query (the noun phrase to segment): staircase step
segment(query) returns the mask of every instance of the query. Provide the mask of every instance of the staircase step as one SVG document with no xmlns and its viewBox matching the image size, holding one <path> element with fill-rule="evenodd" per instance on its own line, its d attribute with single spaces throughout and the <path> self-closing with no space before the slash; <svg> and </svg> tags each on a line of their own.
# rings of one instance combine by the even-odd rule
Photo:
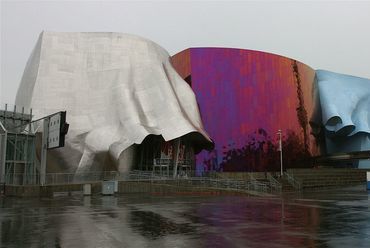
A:
<svg viewBox="0 0 370 248">
<path fill-rule="evenodd" d="M 366 182 L 366 170 L 350 169 L 332 169 L 326 168 L 324 169 L 290 169 L 286 171 L 297 181 L 300 182 L 303 188 L 308 188 L 340 186 L 352 185 Z"/>
</svg>

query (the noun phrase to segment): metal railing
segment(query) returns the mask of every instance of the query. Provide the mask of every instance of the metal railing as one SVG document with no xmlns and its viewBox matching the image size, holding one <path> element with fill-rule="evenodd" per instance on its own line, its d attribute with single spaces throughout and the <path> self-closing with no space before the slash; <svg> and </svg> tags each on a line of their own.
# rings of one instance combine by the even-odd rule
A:
<svg viewBox="0 0 370 248">
<path fill-rule="evenodd" d="M 45 177 L 45 185 L 77 184 L 82 183 L 92 183 L 107 180 L 123 181 L 152 180 L 170 179 L 171 178 L 151 171 L 132 171 L 123 173 L 115 171 L 106 171 L 104 172 L 95 172 L 73 173 L 47 173 Z M 27 181 L 24 173 L 8 173 L 5 177 L 5 185 L 40 185 L 40 174 L 27 174 Z"/>
<path fill-rule="evenodd" d="M 262 182 L 255 180 L 242 180 L 228 179 L 205 177 L 179 177 L 175 178 L 171 177 L 167 177 L 162 175 L 157 175 L 151 172 L 135 171 L 131 171 L 128 176 L 124 181 L 149 181 L 152 183 L 160 183 L 193 186 L 198 186 L 222 189 L 243 189 L 259 191 L 268 192 L 266 191 L 271 191 L 272 187 L 268 183 Z"/>
<path fill-rule="evenodd" d="M 302 183 L 297 180 L 293 177 L 294 176 L 288 173 L 289 172 L 284 172 L 284 174 L 290 184 L 297 190 L 301 190 L 302 188 Z"/>
<path fill-rule="evenodd" d="M 180 186 L 204 187 L 208 188 L 224 190 L 224 189 L 233 190 L 243 190 L 265 192 L 272 192 L 273 190 L 268 184 L 261 182 L 255 182 L 243 180 L 225 179 L 217 179 L 206 177 L 194 177 L 190 178 L 184 179 L 179 178 L 175 179 L 168 179 L 152 180 L 151 183 L 164 184 L 168 184 Z"/>
<path fill-rule="evenodd" d="M 282 186 L 280 182 L 276 179 L 274 178 L 270 172 L 266 173 L 266 175 L 268 180 L 269 180 L 271 188 L 272 187 L 278 191 L 280 191 L 281 193 L 282 187 Z"/>
<path fill-rule="evenodd" d="M 168 177 L 164 175 L 159 175 L 151 171 L 133 171 L 122 173 L 114 171 L 107 171 L 105 172 L 71 173 L 50 173 L 46 174 L 45 185 L 61 185 L 72 184 L 95 183 L 106 180 L 125 181 L 148 182 L 152 184 L 166 184 L 197 187 L 203 187 L 219 189 L 246 190 L 252 190 L 262 192 L 272 192 L 277 190 L 277 187 L 268 182 L 263 182 L 256 180 L 244 180 L 203 177 L 181 177 L 173 178 L 172 176 Z M 5 185 L 39 185 L 39 174 L 31 175 L 27 176 L 34 179 L 31 181 L 24 181 L 24 174 L 20 173 L 14 174 L 7 174 Z"/>
<path fill-rule="evenodd" d="M 40 179 L 39 174 L 33 174 L 15 173 L 8 173 L 10 174 L 6 174 L 4 178 L 5 182 L 5 185 L 39 185 L 40 183 Z"/>
</svg>

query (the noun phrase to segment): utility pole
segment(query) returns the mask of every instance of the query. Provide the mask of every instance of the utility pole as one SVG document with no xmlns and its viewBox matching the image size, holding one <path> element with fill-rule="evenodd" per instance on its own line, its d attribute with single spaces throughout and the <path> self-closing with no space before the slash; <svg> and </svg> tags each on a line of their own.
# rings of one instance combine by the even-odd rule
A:
<svg viewBox="0 0 370 248">
<path fill-rule="evenodd" d="M 280 152 L 280 175 L 283 176 L 283 168 L 282 149 L 283 151 L 282 146 L 282 131 L 280 128 L 277 133 L 279 137 L 279 145 L 278 149 Z"/>
</svg>

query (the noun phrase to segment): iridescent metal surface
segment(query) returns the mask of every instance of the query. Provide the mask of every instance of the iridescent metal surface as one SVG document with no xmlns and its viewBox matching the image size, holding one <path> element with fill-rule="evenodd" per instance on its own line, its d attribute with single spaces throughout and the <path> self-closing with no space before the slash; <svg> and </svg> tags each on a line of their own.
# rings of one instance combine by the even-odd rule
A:
<svg viewBox="0 0 370 248">
<path fill-rule="evenodd" d="M 204 151 L 197 156 L 197 168 L 199 172 L 211 170 L 236 171 L 265 171 L 278 170 L 280 166 L 276 132 L 281 129 L 283 133 L 283 160 L 286 167 L 298 167 L 307 165 L 311 156 L 320 154 L 320 141 L 313 136 L 318 134 L 311 125 L 313 120 L 320 122 L 314 115 L 314 109 L 319 107 L 319 101 L 315 84 L 315 70 L 293 59 L 263 52 L 241 49 L 219 48 L 190 48 L 172 56 L 172 63 L 181 76 L 190 84 L 196 95 L 205 128 L 215 142 L 215 149 L 210 152 Z"/>
</svg>

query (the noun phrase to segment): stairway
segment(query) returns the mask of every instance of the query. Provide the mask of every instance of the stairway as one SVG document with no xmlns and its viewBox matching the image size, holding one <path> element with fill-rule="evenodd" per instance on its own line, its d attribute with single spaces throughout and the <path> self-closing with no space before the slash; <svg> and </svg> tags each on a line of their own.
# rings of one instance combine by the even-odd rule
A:
<svg viewBox="0 0 370 248">
<path fill-rule="evenodd" d="M 279 180 L 278 180 L 282 187 L 282 192 L 292 192 L 297 190 L 289 183 L 289 182 L 286 178 L 282 177 L 283 178 L 279 178 Z"/>
<path fill-rule="evenodd" d="M 329 168 L 321 168 L 317 169 L 288 169 L 287 173 L 300 183 L 302 189 L 324 188 L 348 186 L 362 184 L 366 184 L 366 170 L 357 169 Z"/>
</svg>

